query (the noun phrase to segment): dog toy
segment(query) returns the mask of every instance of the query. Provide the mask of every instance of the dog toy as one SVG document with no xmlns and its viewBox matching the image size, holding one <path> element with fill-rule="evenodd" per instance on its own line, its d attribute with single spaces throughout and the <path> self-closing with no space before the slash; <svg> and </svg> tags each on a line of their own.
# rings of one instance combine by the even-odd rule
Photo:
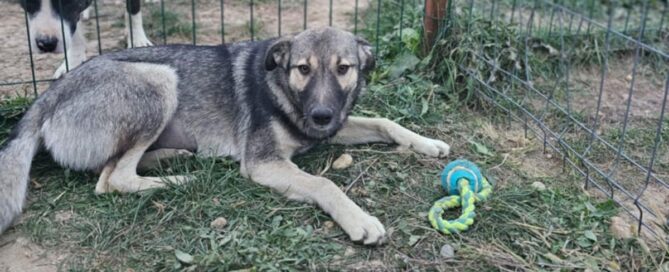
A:
<svg viewBox="0 0 669 272">
<path fill-rule="evenodd" d="M 475 211 L 475 201 L 485 201 L 491 193 L 492 187 L 475 164 L 466 160 L 457 160 L 447 164 L 441 175 L 441 184 L 443 188 L 449 195 L 436 201 L 430 210 L 428 217 L 432 226 L 439 231 L 445 234 L 452 234 L 461 232 L 466 230 L 474 223 Z M 446 220 L 442 217 L 445 210 L 458 206 L 462 206 L 462 213 L 460 217 L 454 220 Z"/>
</svg>

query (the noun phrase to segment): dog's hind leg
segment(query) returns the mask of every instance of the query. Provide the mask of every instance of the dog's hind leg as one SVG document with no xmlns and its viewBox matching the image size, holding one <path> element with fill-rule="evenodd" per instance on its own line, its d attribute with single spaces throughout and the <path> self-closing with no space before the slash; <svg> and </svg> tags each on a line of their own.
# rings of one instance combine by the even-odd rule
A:
<svg viewBox="0 0 669 272">
<path fill-rule="evenodd" d="M 100 176 L 97 183 L 96 182 L 95 192 L 96 194 L 100 194 L 114 191 L 110 188 L 109 183 L 109 177 L 112 171 L 114 170 L 116 163 L 115 161 L 108 163 L 103 169 L 100 174 Z"/>
<path fill-rule="evenodd" d="M 146 151 L 160 136 L 172 118 L 178 106 L 177 90 L 176 90 L 178 78 L 175 71 L 164 65 L 133 63 L 122 63 L 119 69 L 128 75 L 126 80 L 133 83 L 131 88 L 136 90 L 126 90 L 124 85 L 116 96 L 126 97 L 133 95 L 140 95 L 136 99 L 128 100 L 123 98 L 113 104 L 126 103 L 126 110 L 115 116 L 109 116 L 126 125 L 119 127 L 113 131 L 121 131 L 116 139 L 117 145 L 121 147 L 115 155 L 106 161 L 96 188 L 96 193 L 104 193 L 114 191 L 128 193 L 151 189 L 164 187 L 168 184 L 180 184 L 189 181 L 191 177 L 181 176 L 153 177 L 145 177 L 137 175 L 137 168 Z M 126 120 L 135 120 L 130 123 Z"/>
<path fill-rule="evenodd" d="M 172 149 L 167 148 L 161 149 L 154 150 L 144 153 L 139 163 L 138 168 L 141 170 L 145 170 L 149 169 L 154 168 L 160 165 L 160 161 L 171 158 L 180 157 L 189 157 L 194 155 L 193 153 L 187 150 L 183 149 Z"/>
<path fill-rule="evenodd" d="M 178 107 L 178 76 L 175 70 L 166 65 L 124 62 L 97 58 L 86 64 L 89 69 L 72 71 L 71 76 L 67 76 L 52 85 L 52 89 L 41 96 L 41 103 L 51 103 L 56 106 L 48 105 L 44 107 L 52 110 L 41 128 L 44 145 L 58 163 L 66 167 L 77 170 L 103 170 L 96 189 L 97 193 L 115 191 L 130 192 L 166 186 L 159 177 L 141 177 L 137 175 L 136 168 L 145 151 L 158 139 L 173 117 Z M 166 180 L 178 183 L 183 182 L 185 178 L 170 177 Z M 82 87 L 82 78 L 87 85 Z M 100 77 L 93 77 L 93 75 L 105 75 Z"/>
<path fill-rule="evenodd" d="M 116 162 L 110 162 L 103 170 L 97 185 L 95 192 L 98 194 L 116 191 L 123 193 L 131 193 L 151 189 L 162 188 L 170 184 L 183 184 L 193 179 L 187 176 L 144 177 L 137 174 L 136 170 L 145 150 L 150 146 L 150 142 L 146 143 L 139 143 L 134 147 L 129 150 Z"/>
</svg>

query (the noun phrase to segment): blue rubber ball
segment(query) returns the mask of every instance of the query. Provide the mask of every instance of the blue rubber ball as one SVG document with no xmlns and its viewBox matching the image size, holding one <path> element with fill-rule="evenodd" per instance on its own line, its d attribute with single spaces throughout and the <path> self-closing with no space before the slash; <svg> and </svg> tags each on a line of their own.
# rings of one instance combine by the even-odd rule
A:
<svg viewBox="0 0 669 272">
<path fill-rule="evenodd" d="M 468 179 L 470 187 L 473 192 L 479 192 L 483 186 L 483 177 L 479 168 L 473 163 L 467 160 L 455 160 L 446 165 L 441 175 L 441 184 L 445 191 L 447 191 L 449 195 L 459 195 L 458 184 L 458 180 L 463 179 Z"/>
</svg>

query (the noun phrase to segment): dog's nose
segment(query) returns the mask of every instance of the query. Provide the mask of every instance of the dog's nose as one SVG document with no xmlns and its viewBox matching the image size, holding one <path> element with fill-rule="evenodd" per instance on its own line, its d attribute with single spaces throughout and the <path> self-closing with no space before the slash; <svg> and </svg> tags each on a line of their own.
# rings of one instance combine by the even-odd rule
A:
<svg viewBox="0 0 669 272">
<path fill-rule="evenodd" d="M 36 38 L 36 44 L 39 49 L 44 52 L 54 52 L 58 44 L 58 40 L 56 37 L 48 36 L 43 36 Z"/>
<path fill-rule="evenodd" d="M 331 109 L 324 107 L 315 107 L 315 108 L 311 110 L 310 115 L 311 120 L 317 125 L 322 126 L 326 126 L 330 124 L 333 118 L 333 112 Z"/>
</svg>

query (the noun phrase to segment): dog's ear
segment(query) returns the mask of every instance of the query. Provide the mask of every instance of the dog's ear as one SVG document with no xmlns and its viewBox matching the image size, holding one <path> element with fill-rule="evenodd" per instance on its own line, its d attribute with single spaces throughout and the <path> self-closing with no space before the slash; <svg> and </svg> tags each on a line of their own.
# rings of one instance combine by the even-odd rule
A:
<svg viewBox="0 0 669 272">
<path fill-rule="evenodd" d="M 274 70 L 279 65 L 285 69 L 287 69 L 292 41 L 292 36 L 286 36 L 280 38 L 272 43 L 268 49 L 265 56 L 265 69 L 269 71 Z"/>
<path fill-rule="evenodd" d="M 373 54 L 371 50 L 372 48 L 371 44 L 363 38 L 357 37 L 356 38 L 358 49 L 358 56 L 360 63 L 361 67 L 360 68 L 363 73 L 367 73 L 374 69 L 375 65 L 375 59 Z"/>
</svg>

